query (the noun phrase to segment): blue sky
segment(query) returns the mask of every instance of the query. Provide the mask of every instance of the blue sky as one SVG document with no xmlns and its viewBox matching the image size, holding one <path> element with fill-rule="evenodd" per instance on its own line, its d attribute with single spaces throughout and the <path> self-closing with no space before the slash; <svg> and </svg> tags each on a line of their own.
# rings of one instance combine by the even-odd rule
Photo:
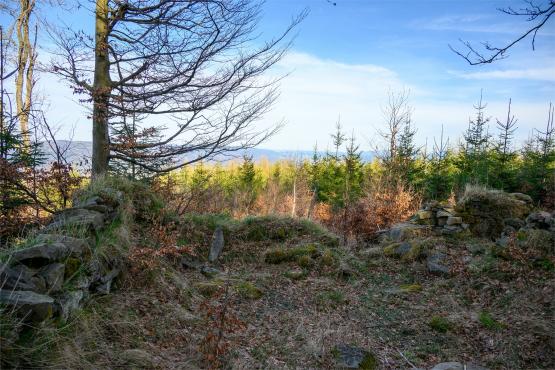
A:
<svg viewBox="0 0 555 370">
<path fill-rule="evenodd" d="M 292 16 L 308 7 L 310 14 L 298 28 L 294 45 L 289 53 L 270 74 L 292 73 L 281 83 L 281 96 L 274 108 L 260 124 L 265 125 L 282 119 L 287 123 L 282 131 L 261 146 L 266 148 L 294 150 L 311 149 L 316 142 L 322 150 L 329 144 L 329 136 L 339 116 L 346 131 L 355 133 L 363 149 L 371 149 L 378 139 L 376 133 L 383 123 L 382 108 L 386 102 L 388 91 L 410 89 L 413 120 L 418 129 L 418 140 L 422 143 L 438 135 L 442 125 L 453 143 L 464 130 L 482 88 L 488 105 L 486 115 L 501 118 L 505 115 L 508 98 L 513 98 L 513 111 L 519 120 L 518 139 L 525 139 L 534 127 L 541 128 L 545 123 L 549 101 L 555 101 L 555 20 L 551 20 L 537 36 L 536 50 L 532 51 L 529 39 L 511 50 L 509 58 L 486 66 L 470 66 L 448 49 L 448 43 L 457 46 L 459 38 L 477 43 L 485 40 L 502 45 L 516 36 L 528 26 L 524 20 L 501 14 L 496 9 L 500 7 L 523 5 L 521 1 L 443 0 L 336 0 L 337 7 L 324 0 L 266 0 L 259 28 L 264 38 L 276 35 L 286 27 Z M 50 103 L 49 117 L 62 126 L 61 136 L 75 125 L 75 140 L 90 140 L 90 124 L 81 108 L 73 102 L 71 91 L 52 77 L 42 76 L 40 86 Z M 77 15 L 64 20 L 89 27 L 86 18 Z"/>
</svg>

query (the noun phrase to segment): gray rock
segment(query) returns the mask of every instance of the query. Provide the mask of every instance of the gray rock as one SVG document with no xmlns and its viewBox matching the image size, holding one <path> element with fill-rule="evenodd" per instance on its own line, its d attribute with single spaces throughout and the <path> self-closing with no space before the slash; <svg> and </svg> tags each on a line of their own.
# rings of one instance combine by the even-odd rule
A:
<svg viewBox="0 0 555 370">
<path fill-rule="evenodd" d="M 504 225 L 509 226 L 516 230 L 518 230 L 523 227 L 525 226 L 525 221 L 517 218 L 507 218 L 503 220 Z"/>
<path fill-rule="evenodd" d="M 184 268 L 189 269 L 197 270 L 201 268 L 202 268 L 203 264 L 199 261 L 190 256 L 186 255 L 184 255 L 181 259 L 181 264 Z"/>
<path fill-rule="evenodd" d="M 16 262 L 30 266 L 40 267 L 55 262 L 62 261 L 71 256 L 81 258 L 88 250 L 84 248 L 88 247 L 86 243 L 80 239 L 70 238 L 80 242 L 71 243 L 55 242 L 43 242 L 28 248 L 17 250 L 11 255 L 11 259 Z"/>
<path fill-rule="evenodd" d="M 530 214 L 526 219 L 526 227 L 531 228 L 545 229 L 549 229 L 551 225 L 551 214 L 545 211 L 538 211 Z"/>
<path fill-rule="evenodd" d="M 463 230 L 460 226 L 452 225 L 447 225 L 442 228 L 441 233 L 443 235 L 454 235 L 459 233 L 463 231 Z"/>
<path fill-rule="evenodd" d="M 63 320 L 66 321 L 71 317 L 74 312 L 80 308 L 81 302 L 85 299 L 86 295 L 84 291 L 80 290 L 72 291 L 64 292 L 63 295 L 56 300 L 57 306 Z"/>
<path fill-rule="evenodd" d="M 400 257 L 404 256 L 405 255 L 410 252 L 412 248 L 411 244 L 407 242 L 403 242 L 394 250 L 394 254 Z"/>
<path fill-rule="evenodd" d="M 0 289 L 0 303 L 15 308 L 19 314 L 24 316 L 26 320 L 30 320 L 34 322 L 40 322 L 52 317 L 55 312 L 56 312 L 53 298 L 46 295 L 36 293 L 32 291 L 13 291 Z"/>
<path fill-rule="evenodd" d="M 68 228 L 81 228 L 98 231 L 103 228 L 105 219 L 103 214 L 99 212 L 81 208 L 69 208 L 62 211 L 55 216 L 53 222 L 44 229 L 47 231 Z"/>
<path fill-rule="evenodd" d="M 112 206 L 107 205 L 104 199 L 99 196 L 94 196 L 92 197 L 87 199 L 83 201 L 78 203 L 76 206 L 78 208 L 83 208 L 89 210 L 96 211 L 102 213 L 108 213 L 113 211 L 114 210 Z"/>
<path fill-rule="evenodd" d="M 46 284 L 46 288 L 49 293 L 53 293 L 61 291 L 63 286 L 65 269 L 65 265 L 61 263 L 54 263 L 43 267 L 38 271 L 37 275 L 41 276 L 44 280 Z"/>
<path fill-rule="evenodd" d="M 6 264 L 0 263 L 0 289 L 13 290 L 31 290 L 35 291 L 39 289 L 32 280 L 32 274 L 27 273 L 26 270 L 17 270 L 10 267 Z"/>
<path fill-rule="evenodd" d="M 388 237 L 393 241 L 401 241 L 412 238 L 419 235 L 424 234 L 430 230 L 430 227 L 425 225 L 418 225 L 411 223 L 405 222 L 403 223 L 399 223 L 392 226 L 388 232 Z"/>
<path fill-rule="evenodd" d="M 440 226 L 445 226 L 447 222 L 447 217 L 441 217 L 443 218 L 438 218 L 437 221 L 437 225 Z"/>
<path fill-rule="evenodd" d="M 431 370 L 465 370 L 463 364 L 459 362 L 444 362 L 446 363 L 441 363 L 434 366 Z"/>
<path fill-rule="evenodd" d="M 121 271 L 117 268 L 115 268 L 111 270 L 106 274 L 101 277 L 95 288 L 95 291 L 102 294 L 109 294 L 111 290 L 111 287 L 115 278 L 118 276 Z"/>
<path fill-rule="evenodd" d="M 363 256 L 370 258 L 378 257 L 383 255 L 383 248 L 381 247 L 372 247 L 361 251 L 360 254 Z"/>
<path fill-rule="evenodd" d="M 334 350 L 335 354 L 337 358 L 337 365 L 342 368 L 355 369 L 361 368 L 363 366 L 368 366 L 377 365 L 377 361 L 373 355 L 370 352 L 360 348 L 342 344 L 336 346 Z"/>
<path fill-rule="evenodd" d="M 525 202 L 529 204 L 531 204 L 533 203 L 533 199 L 529 195 L 522 193 L 511 193 L 510 195 L 517 199 Z"/>
<path fill-rule="evenodd" d="M 57 243 L 41 243 L 28 248 L 17 250 L 11 255 L 11 259 L 24 265 L 38 267 L 63 260 L 69 257 L 72 251 L 64 244 L 56 242 Z"/>
<path fill-rule="evenodd" d="M 450 226 L 458 225 L 462 224 L 462 218 L 460 217 L 453 216 L 449 216 L 447 219 L 446 224 Z"/>
<path fill-rule="evenodd" d="M 213 278 L 221 274 L 221 271 L 215 268 L 208 266 L 202 266 L 200 270 L 200 272 L 204 275 L 209 278 Z"/>
<path fill-rule="evenodd" d="M 208 259 L 211 263 L 212 262 L 216 261 L 224 247 L 224 236 L 223 231 L 221 227 L 217 227 L 213 235 L 212 242 Z"/>
<path fill-rule="evenodd" d="M 444 210 L 440 210 L 436 213 L 436 217 L 439 218 L 447 218 L 454 215 L 451 214 L 451 213 Z"/>
<path fill-rule="evenodd" d="M 427 265 L 427 270 L 431 273 L 437 275 L 450 275 L 450 268 L 447 263 L 446 259 L 446 255 L 441 253 L 437 253 L 429 256 L 426 261 Z"/>
</svg>

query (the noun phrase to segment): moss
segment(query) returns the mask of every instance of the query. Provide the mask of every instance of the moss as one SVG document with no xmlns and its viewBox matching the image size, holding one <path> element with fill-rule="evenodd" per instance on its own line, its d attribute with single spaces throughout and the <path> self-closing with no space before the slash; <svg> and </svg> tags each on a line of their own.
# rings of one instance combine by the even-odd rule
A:
<svg viewBox="0 0 555 370">
<path fill-rule="evenodd" d="M 318 253 L 317 247 L 313 244 L 309 244 L 309 245 L 293 247 L 294 248 L 288 248 L 282 247 L 267 251 L 265 254 L 265 262 L 271 264 L 278 264 L 282 263 L 287 262 L 297 261 L 299 257 L 304 256 L 314 256 Z"/>
<path fill-rule="evenodd" d="M 479 313 L 478 319 L 482 326 L 488 329 L 493 330 L 500 329 L 504 327 L 504 324 L 494 319 L 490 313 L 485 311 L 483 311 Z"/>
<path fill-rule="evenodd" d="M 77 258 L 70 257 L 65 261 L 65 265 L 64 280 L 67 280 L 72 278 L 79 270 L 81 266 L 81 261 Z"/>
<path fill-rule="evenodd" d="M 322 305 L 327 306 L 336 307 L 338 306 L 346 303 L 346 299 L 343 293 L 337 290 L 329 290 L 331 291 L 326 291 L 319 294 L 317 297 L 318 302 Z"/>
<path fill-rule="evenodd" d="M 320 264 L 323 266 L 332 266 L 336 265 L 337 261 L 336 257 L 332 251 L 331 249 L 326 249 L 322 254 L 322 255 L 319 260 Z"/>
<path fill-rule="evenodd" d="M 371 353 L 367 353 L 364 357 L 360 364 L 358 368 L 364 370 L 374 370 L 378 368 L 378 362 L 375 356 Z"/>
<path fill-rule="evenodd" d="M 422 291 L 422 287 L 421 285 L 416 283 L 417 284 L 405 284 L 400 286 L 400 289 L 402 292 L 411 293 L 421 292 Z"/>
<path fill-rule="evenodd" d="M 234 287 L 237 293 L 242 297 L 248 299 L 258 299 L 262 297 L 263 295 L 263 291 L 250 282 L 241 282 L 237 284 Z"/>
<path fill-rule="evenodd" d="M 451 330 L 452 326 L 452 325 L 446 318 L 439 316 L 433 316 L 429 322 L 429 326 L 435 331 L 442 333 L 446 333 L 447 331 Z"/>
<path fill-rule="evenodd" d="M 395 255 L 395 252 L 397 248 L 402 244 L 398 242 L 394 242 L 396 243 L 392 243 L 386 246 L 383 251 L 384 255 L 388 256 L 390 257 Z"/>
<path fill-rule="evenodd" d="M 219 280 L 212 280 L 214 281 L 206 282 L 200 282 L 195 284 L 194 286 L 197 291 L 202 295 L 206 297 L 211 297 L 217 294 L 223 286 L 224 285 L 223 281 Z"/>
<path fill-rule="evenodd" d="M 297 258 L 297 263 L 300 267 L 304 268 L 308 268 L 313 266 L 314 264 L 314 260 L 308 255 L 302 255 Z"/>
</svg>

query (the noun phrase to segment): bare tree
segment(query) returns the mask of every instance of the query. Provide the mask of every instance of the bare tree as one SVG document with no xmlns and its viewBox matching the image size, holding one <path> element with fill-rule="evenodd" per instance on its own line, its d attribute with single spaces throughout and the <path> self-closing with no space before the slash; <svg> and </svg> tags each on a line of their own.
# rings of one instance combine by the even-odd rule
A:
<svg viewBox="0 0 555 370">
<path fill-rule="evenodd" d="M 516 119 L 514 115 L 511 115 L 511 99 L 509 99 L 508 110 L 506 120 L 502 122 L 496 119 L 498 128 L 500 132 L 498 141 L 497 145 L 497 149 L 501 156 L 501 160 L 503 163 L 507 161 L 509 156 L 511 153 L 511 144 L 518 120 Z"/>
<path fill-rule="evenodd" d="M 304 17 L 304 13 L 293 19 L 289 27 L 278 37 L 257 46 L 256 27 L 260 17 L 261 3 L 248 0 L 96 0 L 96 27 L 94 36 L 82 31 L 72 33 L 54 32 L 61 51 L 58 59 L 53 62 L 53 70 L 69 81 L 77 92 L 86 94 L 92 104 L 93 138 L 92 172 L 94 177 L 106 173 L 109 161 L 116 159 L 137 165 L 156 173 L 167 171 L 221 154 L 238 151 L 253 147 L 276 131 L 276 125 L 269 129 L 256 129 L 252 124 L 270 108 L 277 96 L 277 80 L 262 80 L 263 74 L 283 57 L 290 44 L 286 39 L 293 29 Z M 123 118 L 144 115 L 145 123 L 153 126 L 143 128 L 164 136 L 154 142 L 119 136 L 118 140 L 111 139 L 110 127 L 114 119 L 123 122 Z M 152 160 L 171 159 L 171 163 L 161 166 L 152 164 Z"/>
<path fill-rule="evenodd" d="M 465 53 L 458 50 L 449 45 L 450 49 L 464 59 L 471 65 L 488 64 L 507 57 L 507 52 L 514 46 L 526 38 L 531 37 L 532 50 L 535 50 L 535 42 L 538 31 L 548 22 L 555 12 L 555 0 L 550 0 L 542 2 L 538 2 L 534 0 L 524 0 L 526 5 L 522 8 L 515 9 L 511 7 L 498 9 L 501 13 L 514 16 L 525 17 L 527 22 L 533 24 L 527 30 L 511 41 L 507 44 L 502 46 L 494 46 L 487 42 L 483 42 L 481 48 L 477 48 L 467 41 L 460 40 L 466 49 Z"/>
</svg>

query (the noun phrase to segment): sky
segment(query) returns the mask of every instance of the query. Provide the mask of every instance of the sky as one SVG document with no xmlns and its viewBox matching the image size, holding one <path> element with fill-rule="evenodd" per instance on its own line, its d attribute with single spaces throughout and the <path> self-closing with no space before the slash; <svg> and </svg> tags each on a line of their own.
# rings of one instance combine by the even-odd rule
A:
<svg viewBox="0 0 555 370">
<path fill-rule="evenodd" d="M 448 44 L 461 48 L 460 39 L 475 43 L 487 40 L 494 45 L 503 45 L 525 31 L 529 25 L 524 19 L 502 14 L 496 8 L 523 5 L 523 1 L 493 0 L 335 0 L 337 6 L 325 0 L 266 0 L 259 28 L 262 39 L 277 35 L 286 28 L 292 17 L 308 8 L 309 14 L 296 30 L 296 36 L 291 51 L 269 72 L 270 76 L 289 75 L 281 81 L 279 98 L 272 111 L 264 117 L 260 125 L 268 125 L 282 120 L 286 123 L 279 133 L 260 146 L 264 148 L 284 150 L 311 150 L 316 143 L 321 150 L 331 145 L 330 135 L 339 119 L 346 133 L 355 135 L 363 150 L 370 150 L 379 144 L 378 132 L 384 125 L 383 109 L 389 92 L 409 91 L 418 144 L 431 143 L 443 130 L 454 144 L 467 126 L 481 92 L 487 105 L 486 116 L 491 117 L 491 129 L 494 134 L 495 118 L 505 119 L 508 99 L 512 98 L 512 111 L 518 120 L 517 140 L 524 140 L 534 129 L 545 127 L 550 100 L 555 102 L 555 18 L 537 34 L 535 51 L 527 39 L 510 51 L 508 58 L 489 65 L 471 66 L 449 49 Z M 59 133 L 62 139 L 74 128 L 74 140 L 91 140 L 91 123 L 84 109 L 77 104 L 71 90 L 53 76 L 43 75 L 38 83 L 48 103 L 48 118 L 62 128 Z M 81 15 L 64 18 L 65 22 L 89 27 L 90 20 Z"/>
</svg>

